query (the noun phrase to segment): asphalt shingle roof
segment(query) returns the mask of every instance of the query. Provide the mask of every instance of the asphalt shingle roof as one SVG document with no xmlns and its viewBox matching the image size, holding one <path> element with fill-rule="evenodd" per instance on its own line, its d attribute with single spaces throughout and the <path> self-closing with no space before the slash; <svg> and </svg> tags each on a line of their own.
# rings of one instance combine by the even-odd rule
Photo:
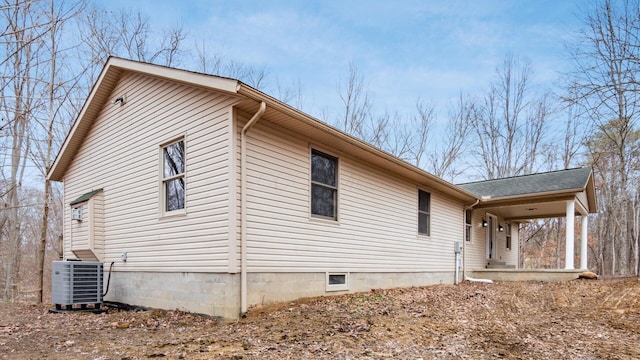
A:
<svg viewBox="0 0 640 360">
<path fill-rule="evenodd" d="M 497 198 L 520 195 L 527 195 L 585 188 L 587 184 L 591 171 L 590 167 L 570 169 L 506 178 L 458 184 L 458 186 L 480 197 L 486 197 Z"/>
<path fill-rule="evenodd" d="M 84 194 L 79 197 L 70 203 L 70 205 L 72 205 L 77 204 L 82 202 L 87 201 L 94 196 L 94 195 L 103 190 L 104 189 L 99 189 Z"/>
</svg>

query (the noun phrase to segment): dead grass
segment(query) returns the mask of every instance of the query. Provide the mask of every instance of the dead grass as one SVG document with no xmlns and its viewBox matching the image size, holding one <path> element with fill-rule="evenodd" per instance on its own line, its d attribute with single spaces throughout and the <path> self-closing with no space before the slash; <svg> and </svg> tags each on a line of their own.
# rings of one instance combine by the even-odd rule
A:
<svg viewBox="0 0 640 360">
<path fill-rule="evenodd" d="M 225 323 L 177 311 L 122 312 L 111 310 L 105 314 L 50 314 L 47 306 L 19 305 L 0 305 L 0 359 L 143 359 L 154 358 L 177 359 L 386 359 L 483 359 L 488 358 L 537 359 L 640 359 L 640 281 L 636 278 L 591 281 L 583 280 L 561 283 L 516 283 L 440 285 L 430 287 L 381 290 L 341 296 L 312 298 L 251 308 L 246 319 Z"/>
</svg>

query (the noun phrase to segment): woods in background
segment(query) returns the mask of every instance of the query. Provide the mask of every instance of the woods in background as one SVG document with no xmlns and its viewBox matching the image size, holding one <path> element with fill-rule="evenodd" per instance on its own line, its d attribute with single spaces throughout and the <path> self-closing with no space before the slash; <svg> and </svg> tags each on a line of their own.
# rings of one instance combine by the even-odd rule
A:
<svg viewBox="0 0 640 360">
<path fill-rule="evenodd" d="M 435 109 L 428 100 L 416 97 L 414 109 L 408 113 L 377 111 L 365 77 L 356 63 L 351 63 L 343 80 L 336 84 L 336 103 L 341 104 L 339 114 L 323 113 L 322 120 L 449 181 L 490 179 L 579 166 L 593 166 L 598 193 L 599 213 L 589 224 L 590 270 L 607 275 L 637 275 L 640 268 L 640 160 L 637 98 L 640 88 L 637 78 L 640 73 L 640 1 L 593 2 L 574 41 L 566 45 L 574 62 L 571 73 L 557 75 L 566 85 L 563 93 L 541 92 L 532 86 L 535 64 L 514 54 L 507 54 L 483 92 L 470 94 L 463 89 L 448 109 Z M 270 85 L 281 99 L 297 107 L 303 107 L 301 84 L 286 86 L 271 82 L 267 69 L 251 67 L 208 51 L 205 43 L 197 44 L 180 25 L 158 30 L 143 13 L 128 10 L 106 11 L 86 1 L 4 0 L 0 6 L 0 170 L 0 289 L 3 301 L 26 300 L 43 301 L 50 261 L 61 257 L 62 215 L 62 188 L 45 180 L 45 175 L 108 56 L 112 55 L 169 66 L 191 66 L 190 70 L 237 78 L 260 90 Z M 544 267 L 562 267 L 563 220 L 551 219 L 521 226 L 521 263 Z M 445 119 L 437 119 L 439 113 L 448 114 Z"/>
</svg>

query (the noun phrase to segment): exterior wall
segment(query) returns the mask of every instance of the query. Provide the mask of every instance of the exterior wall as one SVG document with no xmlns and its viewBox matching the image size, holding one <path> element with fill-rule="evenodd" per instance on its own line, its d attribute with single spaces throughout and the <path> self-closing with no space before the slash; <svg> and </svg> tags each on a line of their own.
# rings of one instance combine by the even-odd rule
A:
<svg viewBox="0 0 640 360">
<path fill-rule="evenodd" d="M 303 137 L 261 121 L 249 131 L 247 166 L 248 184 L 247 222 L 248 268 L 249 273 L 298 272 L 325 272 L 330 271 L 388 273 L 419 272 L 453 272 L 455 268 L 454 241 L 463 241 L 463 204 L 431 190 L 428 184 L 415 184 L 359 161 L 346 154 L 334 152 L 330 145 L 310 143 Z M 339 158 L 338 191 L 338 221 L 318 219 L 310 216 L 310 147 L 335 156 Z M 417 235 L 417 192 L 419 188 L 431 192 L 431 237 Z"/>
<path fill-rule="evenodd" d="M 89 261 L 103 261 L 104 257 L 104 220 L 103 199 L 102 192 L 99 192 L 90 199 L 84 202 L 72 205 L 70 208 L 81 206 L 82 212 L 82 221 L 70 220 L 70 226 L 71 238 L 70 240 L 72 253 L 79 259 Z"/>
<path fill-rule="evenodd" d="M 504 239 L 502 244 L 503 246 L 499 246 L 499 260 L 506 262 L 507 265 L 515 265 L 517 269 L 519 266 L 519 245 L 518 230 L 519 224 L 516 222 L 511 222 L 511 249 L 509 250 L 506 249 L 506 225 L 505 228 L 505 233 L 502 235 Z"/>
<path fill-rule="evenodd" d="M 228 236 L 229 224 L 229 152 L 230 144 L 229 127 L 231 108 L 236 100 L 228 96 L 155 78 L 130 73 L 126 73 L 115 88 L 111 98 L 125 94 L 128 102 L 121 106 L 107 102 L 83 142 L 65 176 L 65 204 L 92 189 L 103 188 L 104 246 L 104 262 L 117 261 L 113 271 L 204 272 L 227 272 L 229 260 Z M 184 136 L 186 163 L 186 214 L 174 216 L 163 216 L 161 210 L 161 144 Z M 70 246 L 70 207 L 65 205 L 65 258 L 73 258 Z M 127 262 L 121 261 L 121 255 L 127 252 Z"/>
<path fill-rule="evenodd" d="M 75 220 L 71 220 L 70 213 L 71 206 L 69 209 L 69 215 L 64 219 L 70 224 L 69 228 L 70 232 L 69 240 L 70 246 L 65 248 L 70 250 L 70 251 L 83 253 L 88 251 L 90 247 L 89 241 L 90 231 L 89 232 L 91 218 L 88 201 L 82 203 L 76 204 L 73 207 L 81 206 L 82 212 L 82 221 Z M 96 260 L 94 259 L 86 259 L 89 260 Z"/>
<path fill-rule="evenodd" d="M 486 264 L 486 229 L 481 226 L 482 220 L 485 216 L 485 212 L 481 210 L 473 210 L 472 214 L 472 230 L 471 241 L 466 241 L 464 251 L 465 267 L 467 271 L 476 268 L 483 268 Z"/>
<path fill-rule="evenodd" d="M 171 310 L 179 310 L 216 316 L 227 319 L 234 319 L 239 317 L 239 291 L 240 285 L 239 274 L 218 273 L 150 272 L 113 272 L 111 280 L 110 288 L 105 301 L 114 301 L 134 305 Z"/>
<path fill-rule="evenodd" d="M 219 317 L 226 319 L 237 319 L 240 314 L 240 279 L 239 274 L 218 273 L 214 274 L 202 273 L 144 272 L 113 272 L 109 291 L 104 300 L 170 310 L 176 309 Z M 454 272 L 412 273 L 350 273 L 349 276 L 352 287 L 350 291 L 325 292 L 325 273 L 251 273 L 248 277 L 248 285 L 251 290 L 248 299 L 249 306 L 281 301 L 289 301 L 304 297 L 343 294 L 349 292 L 365 292 L 373 289 L 414 286 L 425 286 L 453 282 Z"/>
<path fill-rule="evenodd" d="M 486 249 L 487 235 L 488 228 L 482 227 L 482 220 L 492 213 L 483 209 L 473 210 L 472 227 L 472 236 L 471 241 L 465 243 L 465 258 L 467 271 L 474 269 L 483 269 L 487 264 L 487 253 Z M 502 261 L 509 265 L 515 265 L 517 268 L 519 263 L 518 256 L 519 252 L 518 223 L 512 222 L 512 231 L 511 250 L 506 250 L 506 232 L 496 232 L 497 237 L 496 260 Z M 502 224 L 506 229 L 504 218 L 497 217 L 498 224 Z"/>
<path fill-rule="evenodd" d="M 97 257 L 98 261 L 104 261 L 104 201 L 103 192 L 101 191 L 94 195 L 89 201 L 91 208 L 91 235 L 90 242 Z"/>
<path fill-rule="evenodd" d="M 336 295 L 355 292 L 367 292 L 373 289 L 419 286 L 426 286 L 447 283 L 453 283 L 455 276 L 454 272 L 423 272 L 419 273 L 409 272 L 383 272 L 349 273 L 350 291 L 326 291 L 326 273 L 311 272 L 307 273 L 287 273 L 273 272 L 271 273 L 251 273 L 248 277 L 248 287 L 252 290 L 249 294 L 248 301 L 250 306 L 275 302 L 288 301 L 300 298 L 327 295 Z"/>
</svg>

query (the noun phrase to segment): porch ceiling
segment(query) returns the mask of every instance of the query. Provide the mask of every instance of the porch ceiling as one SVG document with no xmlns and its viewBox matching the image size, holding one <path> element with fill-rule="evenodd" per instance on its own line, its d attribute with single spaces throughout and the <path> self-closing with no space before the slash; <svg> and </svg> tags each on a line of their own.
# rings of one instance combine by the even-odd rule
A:
<svg viewBox="0 0 640 360">
<path fill-rule="evenodd" d="M 475 209 L 481 210 L 501 217 L 508 221 L 524 221 L 532 219 L 545 218 L 566 217 L 566 201 L 571 199 L 571 197 L 565 197 L 567 198 L 553 200 L 533 201 L 525 203 L 518 203 L 512 204 L 504 203 L 500 205 L 490 204 L 484 204 L 476 207 Z M 581 215 L 577 211 L 575 215 Z"/>
</svg>

